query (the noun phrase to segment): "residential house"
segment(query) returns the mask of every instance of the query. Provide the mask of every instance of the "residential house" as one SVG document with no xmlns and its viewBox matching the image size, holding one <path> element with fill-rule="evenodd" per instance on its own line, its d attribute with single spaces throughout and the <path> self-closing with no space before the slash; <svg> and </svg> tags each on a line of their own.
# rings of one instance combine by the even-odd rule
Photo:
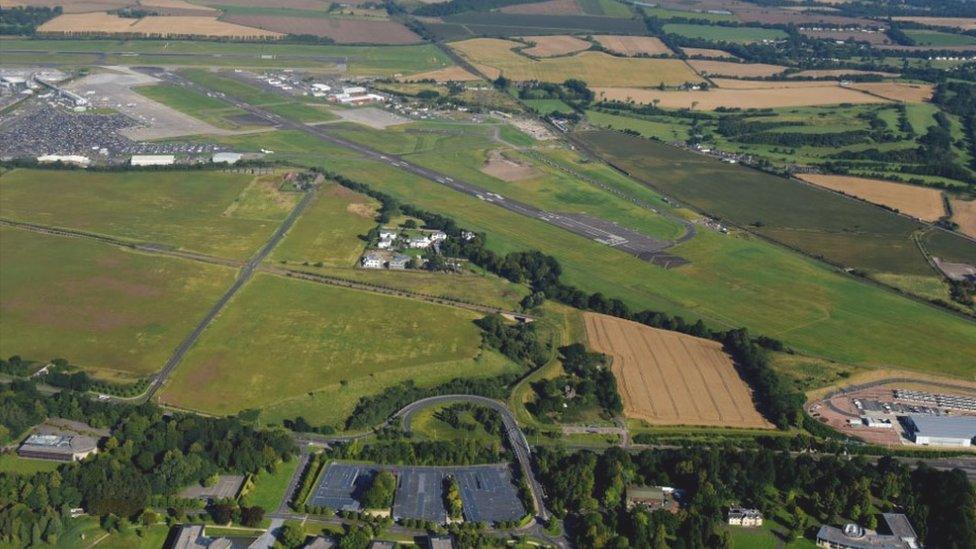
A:
<svg viewBox="0 0 976 549">
<path fill-rule="evenodd" d="M 662 509 L 672 512 L 677 512 L 679 508 L 680 491 L 674 488 L 663 486 L 628 486 L 626 490 L 626 504 L 628 509 L 632 509 L 638 506 L 642 506 L 651 511 Z"/>
<path fill-rule="evenodd" d="M 763 515 L 759 510 L 755 509 L 742 508 L 738 507 L 734 507 L 729 509 L 727 517 L 727 521 L 729 525 L 748 527 L 755 527 L 762 526 L 763 522 Z"/>
<path fill-rule="evenodd" d="M 377 253 L 371 252 L 363 256 L 361 264 L 363 268 L 374 269 L 380 269 L 384 267 L 385 260 L 383 256 Z"/>
</svg>

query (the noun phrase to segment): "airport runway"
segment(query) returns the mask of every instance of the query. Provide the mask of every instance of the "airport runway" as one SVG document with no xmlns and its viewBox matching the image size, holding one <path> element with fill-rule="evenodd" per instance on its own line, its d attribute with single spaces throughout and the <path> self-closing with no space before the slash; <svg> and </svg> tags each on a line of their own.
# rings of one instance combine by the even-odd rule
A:
<svg viewBox="0 0 976 549">
<path fill-rule="evenodd" d="M 384 153 L 331 134 L 323 127 L 313 126 L 291 120 L 252 105 L 234 97 L 219 93 L 167 71 L 154 70 L 151 75 L 206 94 L 216 94 L 235 106 L 284 129 L 301 131 L 332 144 L 355 151 L 366 157 L 389 165 L 518 214 L 545 222 L 584 237 L 621 250 L 646 261 L 665 267 L 671 267 L 686 263 L 685 259 L 663 252 L 675 243 L 655 239 L 607 221 L 580 214 L 563 214 L 546 211 L 500 195 L 468 182 L 458 180 L 435 171 L 409 162 L 397 155 Z"/>
</svg>

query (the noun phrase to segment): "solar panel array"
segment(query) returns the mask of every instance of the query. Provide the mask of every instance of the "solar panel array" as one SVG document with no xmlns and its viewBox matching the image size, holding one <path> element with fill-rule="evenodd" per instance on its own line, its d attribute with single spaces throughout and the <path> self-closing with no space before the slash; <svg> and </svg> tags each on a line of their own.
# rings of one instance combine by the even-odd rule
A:
<svg viewBox="0 0 976 549">
<path fill-rule="evenodd" d="M 331 464 L 326 469 L 309 499 L 309 505 L 328 507 L 337 510 L 359 511 L 363 509 L 360 501 L 363 494 L 371 484 L 372 477 L 381 469 L 393 471 L 398 481 L 392 514 L 397 519 L 421 519 L 441 523 L 447 521 L 447 511 L 444 501 L 444 489 L 447 477 L 453 477 L 457 480 L 460 490 L 465 520 L 475 522 L 497 522 L 517 520 L 524 516 L 525 510 L 519 498 L 508 465 L 490 465 L 459 467 L 383 467 L 348 464 Z"/>
</svg>

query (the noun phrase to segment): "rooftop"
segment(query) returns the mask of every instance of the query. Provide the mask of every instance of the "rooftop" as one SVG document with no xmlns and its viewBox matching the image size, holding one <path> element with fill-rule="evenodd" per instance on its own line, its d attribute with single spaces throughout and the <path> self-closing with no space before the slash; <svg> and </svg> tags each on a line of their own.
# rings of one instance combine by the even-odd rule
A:
<svg viewBox="0 0 976 549">
<path fill-rule="evenodd" d="M 973 438 L 976 434 L 976 417 L 970 416 L 950 416 L 926 414 L 914 414 L 908 416 L 914 426 L 916 433 L 923 436 L 955 438 Z"/>
<path fill-rule="evenodd" d="M 87 436 L 72 434 L 32 434 L 24 441 L 20 447 L 20 451 L 40 451 L 48 453 L 70 454 L 88 452 L 95 449 L 97 445 L 96 439 Z"/>
</svg>

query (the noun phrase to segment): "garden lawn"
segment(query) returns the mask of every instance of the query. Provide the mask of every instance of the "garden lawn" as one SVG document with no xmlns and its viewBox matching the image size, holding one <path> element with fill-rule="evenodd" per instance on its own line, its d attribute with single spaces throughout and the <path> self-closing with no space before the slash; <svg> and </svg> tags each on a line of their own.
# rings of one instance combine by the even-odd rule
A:
<svg viewBox="0 0 976 549">
<path fill-rule="evenodd" d="M 290 480 L 298 466 L 299 460 L 296 456 L 289 461 L 279 463 L 273 473 L 263 470 L 253 478 L 254 488 L 243 497 L 249 506 L 260 506 L 268 513 L 274 513 L 283 501 Z"/>
<path fill-rule="evenodd" d="M 9 228 L 0 228 L 0 339 L 0 356 L 20 355 L 26 359 L 42 361 L 60 357 L 101 377 L 127 377 L 147 375 L 161 368 L 177 345 L 230 285 L 236 273 L 231 268 L 138 253 L 93 241 L 45 235 Z"/>
<path fill-rule="evenodd" d="M 495 354 L 481 349 L 481 333 L 473 321 L 481 315 L 467 311 L 418 301 L 344 289 L 298 280 L 280 278 L 258 273 L 197 342 L 159 395 L 160 402 L 213 414 L 232 414 L 245 409 L 276 408 L 262 417 L 271 423 L 302 414 L 310 423 L 341 426 L 361 396 L 375 394 L 391 386 L 411 379 L 420 385 L 436 384 L 457 377 L 486 377 L 521 369 Z"/>
</svg>

